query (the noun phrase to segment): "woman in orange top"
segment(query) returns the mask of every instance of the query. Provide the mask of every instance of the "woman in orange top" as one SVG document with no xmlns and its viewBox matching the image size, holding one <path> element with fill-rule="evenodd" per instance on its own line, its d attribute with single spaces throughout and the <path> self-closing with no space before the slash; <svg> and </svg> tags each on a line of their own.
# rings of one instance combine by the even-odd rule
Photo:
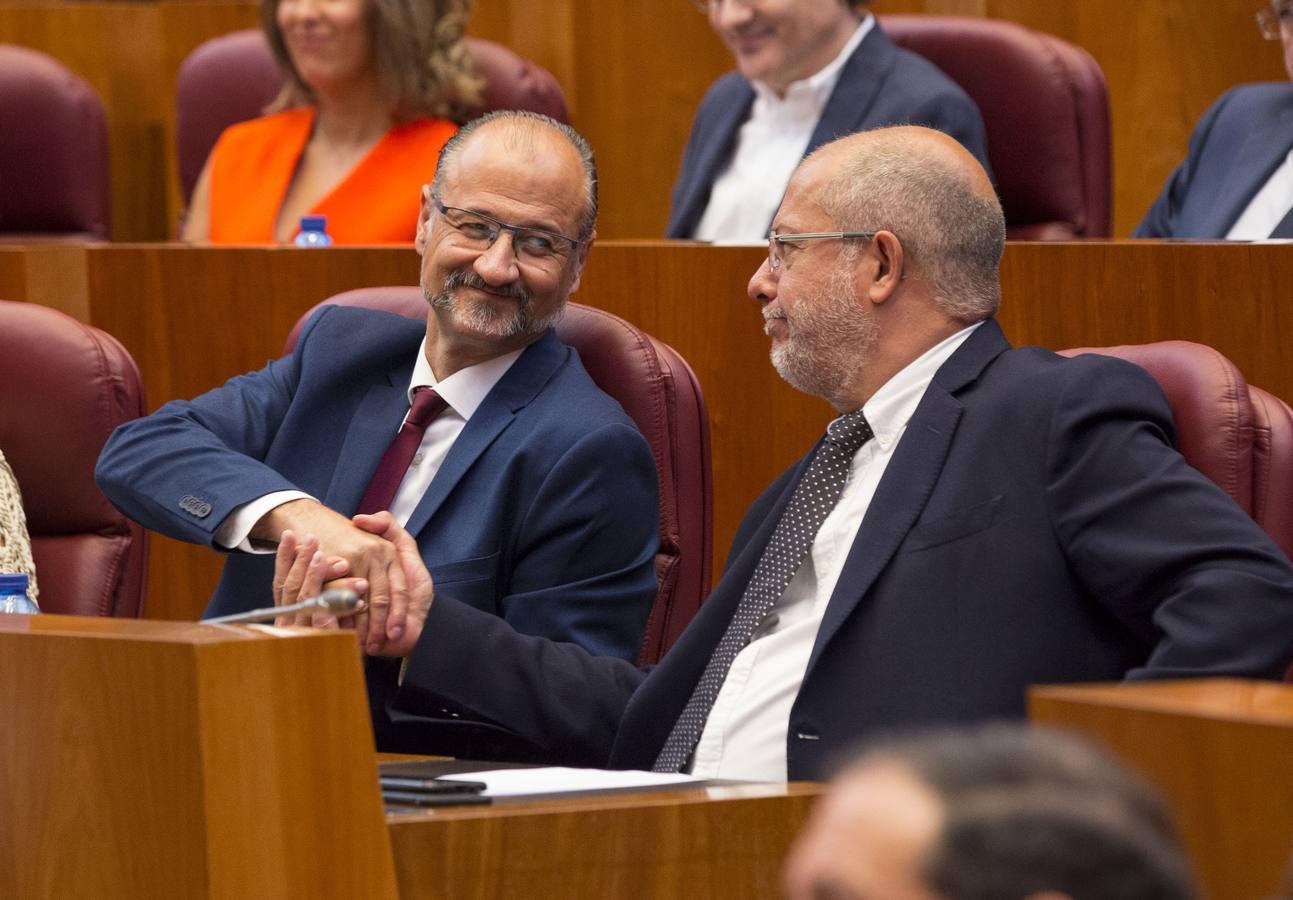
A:
<svg viewBox="0 0 1293 900">
<path fill-rule="evenodd" d="M 261 0 L 261 23 L 287 80 L 267 116 L 229 127 L 217 142 L 194 189 L 182 235 L 187 240 L 221 243 L 290 242 L 303 215 L 326 215 L 333 243 L 413 242 L 422 185 L 431 182 L 440 148 L 479 101 L 480 81 L 472 71 L 462 38 L 471 0 Z"/>
</svg>

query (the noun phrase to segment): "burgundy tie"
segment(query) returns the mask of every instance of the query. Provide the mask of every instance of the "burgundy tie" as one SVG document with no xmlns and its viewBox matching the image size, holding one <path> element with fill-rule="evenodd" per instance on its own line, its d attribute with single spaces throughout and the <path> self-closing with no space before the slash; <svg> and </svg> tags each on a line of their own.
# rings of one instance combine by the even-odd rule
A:
<svg viewBox="0 0 1293 900">
<path fill-rule="evenodd" d="M 388 509 L 420 445 L 427 426 L 446 408 L 447 404 L 432 388 L 423 386 L 415 389 L 411 408 L 402 426 L 382 457 L 357 510 L 361 514 L 370 514 Z"/>
</svg>

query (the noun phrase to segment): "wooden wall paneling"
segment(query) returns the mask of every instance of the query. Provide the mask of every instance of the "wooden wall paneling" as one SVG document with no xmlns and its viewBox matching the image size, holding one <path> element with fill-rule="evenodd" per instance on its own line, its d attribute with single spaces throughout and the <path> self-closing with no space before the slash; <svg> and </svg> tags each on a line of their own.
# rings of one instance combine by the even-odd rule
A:
<svg viewBox="0 0 1293 900">
<path fill-rule="evenodd" d="M 36 302 L 62 311 L 82 321 L 89 321 L 91 316 L 88 289 L 86 282 L 85 244 L 50 243 L 27 248 L 14 246 L 0 247 L 0 299 Z"/>
<path fill-rule="evenodd" d="M 470 35 L 499 42 L 550 71 L 562 86 L 572 116 L 578 108 L 578 85 L 575 73 L 575 0 L 547 0 L 543 3 L 535 3 L 530 0 L 475 0 L 469 27 Z"/>
<path fill-rule="evenodd" d="M 663 237 L 668 215 L 669 199 L 696 108 L 708 86 L 732 66 L 730 54 L 689 0 L 662 0 L 658 3 L 608 3 L 603 0 L 575 0 L 576 93 L 578 104 L 574 125 L 586 135 L 596 152 L 601 180 L 601 209 L 597 233 L 607 239 Z"/>
<path fill-rule="evenodd" d="M 1184 339 L 1211 345 L 1235 362 L 1249 382 L 1293 402 L 1293 372 L 1287 363 L 1287 349 L 1293 339 L 1293 313 L 1286 303 L 1288 279 L 1293 278 L 1293 256 L 1284 245 L 1115 242 L 1010 244 L 1002 268 L 1004 298 L 999 319 L 1013 341 L 1057 348 Z"/>
</svg>

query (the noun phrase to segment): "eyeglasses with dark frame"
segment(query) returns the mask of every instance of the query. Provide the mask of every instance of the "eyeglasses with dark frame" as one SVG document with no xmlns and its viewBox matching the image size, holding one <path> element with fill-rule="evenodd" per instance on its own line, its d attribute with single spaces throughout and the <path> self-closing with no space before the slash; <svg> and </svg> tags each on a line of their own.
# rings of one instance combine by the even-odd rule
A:
<svg viewBox="0 0 1293 900">
<path fill-rule="evenodd" d="M 504 230 L 512 234 L 512 250 L 518 261 L 545 267 L 561 264 L 584 242 L 558 233 L 532 227 L 508 224 L 480 212 L 447 205 L 438 198 L 433 198 L 435 207 L 443 219 L 462 236 L 464 245 L 483 251 L 488 250 Z"/>
<path fill-rule="evenodd" d="M 1293 0 L 1277 0 L 1258 9 L 1255 15 L 1256 21 L 1263 38 L 1269 40 L 1279 40 L 1282 36 L 1282 30 L 1293 30 Z"/>
<path fill-rule="evenodd" d="M 788 233 L 784 234 L 770 233 L 768 241 L 768 260 L 770 269 L 775 272 L 784 264 L 789 264 L 783 256 L 784 251 L 779 249 L 779 245 L 790 245 L 807 241 L 835 239 L 873 239 L 878 232 L 874 231 L 842 231 L 840 232 L 812 233 Z"/>
</svg>

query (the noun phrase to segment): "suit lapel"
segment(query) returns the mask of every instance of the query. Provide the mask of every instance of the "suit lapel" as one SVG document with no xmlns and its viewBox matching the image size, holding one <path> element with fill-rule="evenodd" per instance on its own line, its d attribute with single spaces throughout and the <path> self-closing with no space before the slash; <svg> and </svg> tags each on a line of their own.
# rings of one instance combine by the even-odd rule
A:
<svg viewBox="0 0 1293 900">
<path fill-rule="evenodd" d="M 358 409 L 349 422 L 329 487 L 323 501 L 330 508 L 349 514 L 355 510 L 382 456 L 396 434 L 409 407 L 408 390 L 413 361 L 389 371 L 382 380 L 370 387 Z M 302 452 L 309 452 L 309 448 L 302 448 Z"/>
<path fill-rule="evenodd" d="M 406 529 L 413 535 L 419 534 L 456 487 L 498 436 L 511 424 L 517 412 L 530 403 L 567 359 L 571 351 L 558 341 L 550 329 L 544 336 L 529 346 L 488 394 L 452 445 L 441 467 L 407 522 Z"/>
<path fill-rule="evenodd" d="M 1276 114 L 1259 118 L 1244 138 L 1228 167 L 1223 183 L 1215 196 L 1220 199 L 1203 224 L 1202 233 L 1224 236 L 1234 224 L 1252 199 L 1286 157 L 1290 148 L 1290 135 L 1293 131 L 1293 105 L 1285 104 Z"/>
<path fill-rule="evenodd" d="M 695 229 L 709 200 L 709 192 L 730 158 L 736 143 L 738 130 L 748 117 L 755 98 L 754 89 L 746 82 L 742 82 L 738 94 L 717 113 L 708 140 L 700 150 L 694 171 L 686 187 L 686 194 L 682 199 L 678 222 L 689 233 Z"/>
<path fill-rule="evenodd" d="M 941 474 L 964 407 L 953 394 L 977 378 L 990 361 L 1009 347 L 995 320 L 988 320 L 969 336 L 937 372 L 914 413 L 879 484 L 848 555 L 818 631 L 808 668 L 810 673 L 825 646 L 871 588 L 921 514 Z"/>
<path fill-rule="evenodd" d="M 879 27 L 875 25 L 846 61 L 840 72 L 840 77 L 830 96 L 810 139 L 806 154 L 833 140 L 858 131 L 876 100 L 896 60 L 896 48 Z"/>
</svg>

